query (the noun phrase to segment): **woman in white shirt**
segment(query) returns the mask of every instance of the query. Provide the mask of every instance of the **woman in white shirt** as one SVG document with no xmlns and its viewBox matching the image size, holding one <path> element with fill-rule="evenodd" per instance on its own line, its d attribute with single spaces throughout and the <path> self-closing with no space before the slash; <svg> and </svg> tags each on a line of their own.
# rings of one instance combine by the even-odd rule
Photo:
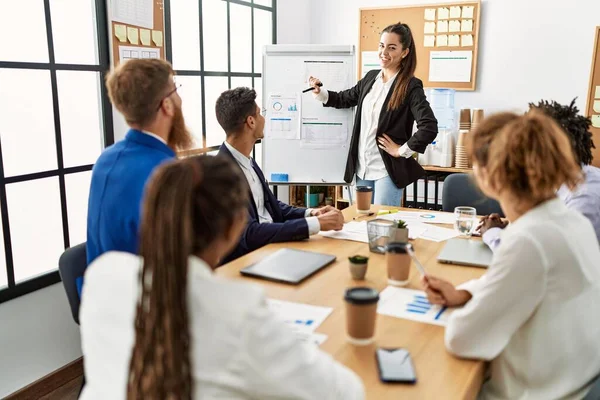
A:
<svg viewBox="0 0 600 400">
<path fill-rule="evenodd" d="M 246 222 L 247 215 L 248 189 L 244 176 L 227 158 L 206 156 L 171 163 L 158 168 L 147 187 L 141 223 L 141 258 L 130 254 L 111 252 L 99 257 L 87 270 L 81 308 L 81 333 L 87 383 L 82 394 L 82 399 L 282 399 L 364 399 L 364 387 L 356 375 L 310 343 L 303 342 L 268 309 L 264 293 L 259 287 L 213 277 L 212 270 L 237 242 Z"/>
<path fill-rule="evenodd" d="M 412 156 L 416 152 L 423 153 L 428 145 L 434 140 L 438 132 L 437 121 L 424 94 L 422 81 L 414 76 L 417 63 L 416 51 L 413 35 L 407 24 L 399 23 L 386 27 L 382 32 L 378 53 L 381 69 L 369 71 L 353 88 L 339 92 L 329 91 L 319 86 L 321 82 L 318 78 L 310 77 L 309 82 L 317 99 L 327 107 L 344 108 L 357 107 L 345 174 L 345 182 L 351 182 L 356 177 L 356 185 L 361 186 L 371 186 L 374 190 L 373 203 L 399 207 L 401 201 L 403 188 L 425 175 L 425 171 Z M 417 124 L 417 131 L 413 136 L 413 127 L 415 120 Z"/>
<path fill-rule="evenodd" d="M 572 189 L 582 180 L 581 169 L 574 159 L 568 137 L 553 120 L 539 111 L 532 111 L 523 116 L 508 113 L 491 116 L 470 134 L 468 146 L 473 160 L 474 175 L 481 189 L 487 196 L 497 199 L 511 223 L 502 233 L 502 241 L 488 270 L 480 279 L 468 282 L 456 288 L 443 279 L 427 276 L 423 279 L 429 301 L 450 307 L 465 306 L 451 313 L 445 333 L 446 346 L 450 352 L 462 357 L 490 360 L 490 375 L 479 396 L 486 399 L 581 399 L 589 389 L 591 381 L 600 373 L 600 321 L 598 312 L 600 301 L 600 251 L 593 228 L 589 220 L 576 211 L 568 209 L 556 195 L 556 190 L 563 184 Z"/>
</svg>

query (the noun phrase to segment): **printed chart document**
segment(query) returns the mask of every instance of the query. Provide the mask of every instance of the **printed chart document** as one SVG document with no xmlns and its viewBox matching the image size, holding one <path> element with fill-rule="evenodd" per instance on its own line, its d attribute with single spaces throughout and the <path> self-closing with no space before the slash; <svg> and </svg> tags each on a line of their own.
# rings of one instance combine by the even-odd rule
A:
<svg viewBox="0 0 600 400">
<path fill-rule="evenodd" d="M 429 211 L 400 211 L 394 213 L 379 215 L 378 218 L 386 219 L 391 221 L 398 220 L 403 220 L 408 223 L 416 222 L 438 224 L 448 224 L 453 225 L 456 218 L 453 213 L 449 213 Z"/>
<path fill-rule="evenodd" d="M 305 74 L 305 82 L 308 84 L 310 76 L 318 78 L 328 90 L 340 91 L 350 88 L 350 67 L 346 61 L 328 60 L 304 60 Z"/>
<path fill-rule="evenodd" d="M 327 231 L 318 233 L 322 236 L 334 239 L 345 240 L 368 243 L 368 236 L 367 221 L 350 221 L 352 222 L 345 223 L 341 231 Z M 409 231 L 409 239 L 413 239 L 422 238 L 429 227 L 426 224 L 414 222 L 412 223 L 406 223 Z"/>
<path fill-rule="evenodd" d="M 269 93 L 267 104 L 266 129 L 271 139 L 296 140 L 300 139 L 300 126 L 301 104 L 299 93 Z"/>
<path fill-rule="evenodd" d="M 153 29 L 153 14 L 154 8 L 153 0 L 112 0 L 112 20 L 116 22 L 120 22 L 143 27 L 149 29 Z"/>
<path fill-rule="evenodd" d="M 346 144 L 348 136 L 348 129 L 347 118 L 323 117 L 302 117 L 301 134 L 302 138 L 301 147 L 305 148 L 324 149 L 339 147 Z"/>
<path fill-rule="evenodd" d="M 320 325 L 331 313 L 333 309 L 329 307 L 323 307 L 271 299 L 267 300 L 269 309 L 274 312 L 277 316 L 287 324 L 291 326 L 294 331 L 302 340 L 312 342 L 320 345 L 327 339 L 327 335 L 314 332 Z"/>
<path fill-rule="evenodd" d="M 370 71 L 376 69 L 381 69 L 380 65 L 378 53 L 377 51 L 363 51 L 361 55 L 362 55 L 361 60 L 362 60 L 361 65 L 362 79 Z"/>
<path fill-rule="evenodd" d="M 451 313 L 453 310 L 448 308 L 430 304 L 427 299 L 425 292 L 411 289 L 388 286 L 380 294 L 380 298 L 377 309 L 379 314 L 405 319 L 441 326 L 445 326 Z"/>
<path fill-rule="evenodd" d="M 429 81 L 434 82 L 471 82 L 471 72 L 473 51 L 430 51 Z"/>
</svg>

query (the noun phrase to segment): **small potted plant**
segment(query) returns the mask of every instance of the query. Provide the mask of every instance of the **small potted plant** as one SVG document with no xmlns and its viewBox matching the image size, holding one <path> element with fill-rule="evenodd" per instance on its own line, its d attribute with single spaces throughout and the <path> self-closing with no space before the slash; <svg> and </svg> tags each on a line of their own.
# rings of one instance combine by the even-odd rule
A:
<svg viewBox="0 0 600 400">
<path fill-rule="evenodd" d="M 408 243 L 409 239 L 409 231 L 406 222 L 402 220 L 395 220 L 394 225 L 390 230 L 390 234 L 389 241 L 392 242 Z"/>
</svg>

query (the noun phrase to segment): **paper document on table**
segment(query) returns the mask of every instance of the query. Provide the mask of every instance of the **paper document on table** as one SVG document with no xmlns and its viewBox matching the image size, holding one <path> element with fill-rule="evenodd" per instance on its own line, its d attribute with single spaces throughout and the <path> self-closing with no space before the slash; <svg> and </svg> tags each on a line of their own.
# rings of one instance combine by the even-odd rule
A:
<svg viewBox="0 0 600 400">
<path fill-rule="evenodd" d="M 393 221 L 396 220 L 403 220 L 408 223 L 415 222 L 439 224 L 454 224 L 455 220 L 455 215 L 451 213 L 428 211 L 399 211 L 388 214 L 379 215 L 378 218 L 381 218 Z"/>
<path fill-rule="evenodd" d="M 306 304 L 290 302 L 272 299 L 268 299 L 267 302 L 269 308 L 276 316 L 287 324 L 304 340 L 309 340 L 320 344 L 326 340 L 327 335 L 313 333 L 332 312 L 333 308 L 327 307 L 315 306 Z"/>
<path fill-rule="evenodd" d="M 341 231 L 323 231 L 319 232 L 320 235 L 326 237 L 334 239 L 345 240 L 360 242 L 364 243 L 368 243 L 367 222 L 363 221 L 358 222 L 356 221 L 350 221 L 352 222 L 345 223 Z"/>
<path fill-rule="evenodd" d="M 152 29 L 154 22 L 153 15 L 154 17 L 154 7 L 153 0 L 112 0 L 112 20 L 116 22 L 120 22 Z"/>
<path fill-rule="evenodd" d="M 361 54 L 361 72 L 363 78 L 370 71 L 376 69 L 380 69 L 380 63 L 378 53 L 377 51 L 363 51 Z"/>
<path fill-rule="evenodd" d="M 455 237 L 459 236 L 459 233 L 452 229 L 445 228 L 433 225 L 430 225 L 426 231 L 418 237 L 421 239 L 437 242 L 445 241 Z"/>
<path fill-rule="evenodd" d="M 430 54 L 429 81 L 434 82 L 471 82 L 471 77 L 472 59 L 473 53 L 472 51 L 432 51 Z"/>
<path fill-rule="evenodd" d="M 425 292 L 417 290 L 387 286 L 380 294 L 380 299 L 378 303 L 377 311 L 379 314 L 431 324 L 441 326 L 445 326 L 451 313 L 453 310 L 448 308 L 430 304 L 427 299 Z"/>
<path fill-rule="evenodd" d="M 300 124 L 301 106 L 300 95 L 297 93 L 270 93 L 268 97 L 266 113 L 266 130 L 270 139 L 295 140 L 300 139 Z"/>
<path fill-rule="evenodd" d="M 348 137 L 348 127 L 347 118 L 343 117 L 303 117 L 301 125 L 301 147 L 305 148 L 324 149 L 334 148 L 346 145 Z"/>
</svg>

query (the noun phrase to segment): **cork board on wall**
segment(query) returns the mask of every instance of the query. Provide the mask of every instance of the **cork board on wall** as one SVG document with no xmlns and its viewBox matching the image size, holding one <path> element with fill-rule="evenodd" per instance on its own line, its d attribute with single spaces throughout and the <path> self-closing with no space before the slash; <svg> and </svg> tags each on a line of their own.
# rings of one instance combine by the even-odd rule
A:
<svg viewBox="0 0 600 400">
<path fill-rule="evenodd" d="M 595 34 L 594 48 L 593 52 L 589 87 L 586 110 L 586 115 L 592 119 L 592 125 L 591 130 L 596 148 L 592 149 L 593 155 L 593 160 L 592 164 L 597 167 L 600 167 L 600 26 L 596 27 Z"/>
<path fill-rule="evenodd" d="M 164 48 L 164 0 L 111 0 L 111 27 L 113 59 L 115 66 L 125 59 L 134 58 L 157 58 L 166 59 Z"/>
<path fill-rule="evenodd" d="M 387 7 L 377 8 L 361 8 L 359 12 L 360 23 L 359 34 L 359 79 L 363 76 L 369 64 L 376 68 L 375 53 L 378 49 L 381 32 L 388 25 L 400 22 L 407 24 L 411 29 L 415 43 L 417 55 L 417 67 L 415 76 L 423 81 L 424 87 L 449 88 L 466 91 L 475 90 L 476 84 L 477 60 L 479 37 L 481 2 L 466 2 L 444 3 L 416 6 Z"/>
</svg>

